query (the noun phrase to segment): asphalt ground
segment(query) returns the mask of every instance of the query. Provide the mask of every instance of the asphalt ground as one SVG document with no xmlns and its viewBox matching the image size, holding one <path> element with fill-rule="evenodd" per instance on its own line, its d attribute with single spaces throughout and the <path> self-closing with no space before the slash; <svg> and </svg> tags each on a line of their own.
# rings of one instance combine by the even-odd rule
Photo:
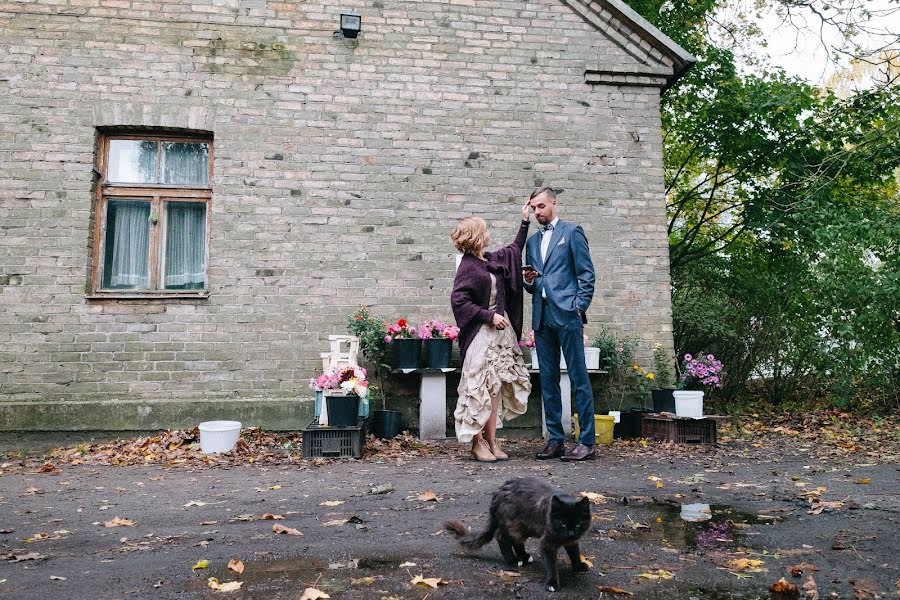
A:
<svg viewBox="0 0 900 600">
<path fill-rule="evenodd" d="M 598 460 L 579 464 L 533 460 L 541 440 L 509 440 L 510 462 L 475 463 L 455 442 L 370 450 L 361 459 L 301 460 L 295 448 L 284 447 L 281 461 L 210 464 L 195 460 L 170 465 L 120 466 L 91 463 L 89 450 L 82 465 L 47 458 L 48 448 L 99 443 L 107 434 L 98 433 L 3 436 L 0 446 L 0 548 L 0 599 L 214 598 L 300 599 L 309 587 L 338 598 L 527 598 L 763 599 L 773 597 L 768 588 L 782 577 L 800 588 L 811 575 L 820 598 L 888 598 L 900 596 L 898 463 L 893 456 L 873 457 L 872 452 L 826 453 L 814 444 L 727 442 L 718 445 L 686 446 L 635 441 L 600 448 Z M 569 493 L 590 492 L 594 521 L 582 544 L 582 554 L 594 565 L 587 573 L 573 573 L 560 552 L 561 590 L 551 595 L 541 586 L 542 569 L 538 563 L 517 570 L 504 565 L 495 542 L 470 555 L 461 555 L 441 524 L 452 517 L 477 528 L 485 523 L 491 494 L 506 479 L 519 476 L 540 477 Z M 680 518 L 681 504 L 710 503 L 713 519 L 700 524 Z M 219 592 L 209 587 L 210 576 L 220 583 L 243 582 L 238 592 Z M 243 561 L 242 574 L 227 569 L 231 560 Z M 275 532 L 272 527 L 286 527 L 302 535 Z M 800 577 L 788 569 L 799 566 Z"/>
</svg>

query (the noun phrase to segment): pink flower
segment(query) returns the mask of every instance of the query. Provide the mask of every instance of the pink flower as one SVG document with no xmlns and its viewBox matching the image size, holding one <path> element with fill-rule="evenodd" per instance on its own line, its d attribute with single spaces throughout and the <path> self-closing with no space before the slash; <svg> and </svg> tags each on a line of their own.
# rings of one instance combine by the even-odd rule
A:
<svg viewBox="0 0 900 600">
<path fill-rule="evenodd" d="M 386 335 L 384 338 L 384 342 L 390 344 L 388 343 L 392 343 L 393 339 L 390 335 Z"/>
<path fill-rule="evenodd" d="M 684 360 L 686 361 L 690 361 L 693 359 L 692 355 L 688 354 L 685 354 L 684 356 Z"/>
</svg>

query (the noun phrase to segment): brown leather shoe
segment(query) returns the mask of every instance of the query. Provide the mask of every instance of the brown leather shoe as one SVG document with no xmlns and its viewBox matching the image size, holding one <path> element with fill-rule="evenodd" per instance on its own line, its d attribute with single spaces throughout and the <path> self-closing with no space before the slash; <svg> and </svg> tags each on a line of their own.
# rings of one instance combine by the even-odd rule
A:
<svg viewBox="0 0 900 600">
<path fill-rule="evenodd" d="M 501 448 L 497 440 L 493 439 L 488 441 L 489 448 L 494 457 L 499 461 L 504 461 L 509 459 L 509 457 Z"/>
<path fill-rule="evenodd" d="M 473 440 L 472 453 L 474 459 L 480 462 L 495 462 L 497 459 L 491 452 L 489 445 L 484 439 L 479 440 Z"/>
<path fill-rule="evenodd" d="M 563 462 L 592 460 L 596 457 L 594 446 L 587 446 L 579 443 L 578 445 L 569 452 L 560 457 Z"/>
<path fill-rule="evenodd" d="M 536 454 L 536 458 L 539 460 L 553 459 L 562 457 L 565 452 L 565 447 L 563 442 L 551 442 L 546 445 L 544 449 Z"/>
</svg>

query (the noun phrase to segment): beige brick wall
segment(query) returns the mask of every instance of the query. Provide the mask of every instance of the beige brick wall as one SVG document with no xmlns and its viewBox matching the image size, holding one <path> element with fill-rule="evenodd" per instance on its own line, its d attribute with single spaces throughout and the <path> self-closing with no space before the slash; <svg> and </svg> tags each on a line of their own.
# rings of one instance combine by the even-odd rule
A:
<svg viewBox="0 0 900 600">
<path fill-rule="evenodd" d="M 447 235 L 455 219 L 472 213 L 484 216 L 504 244 L 514 232 L 522 202 L 535 185 L 563 187 L 561 217 L 584 224 L 599 277 L 590 333 L 600 320 L 642 340 L 645 361 L 654 342 L 672 343 L 658 87 L 587 85 L 584 70 L 599 61 L 628 70 L 636 59 L 559 0 L 346 1 L 339 6 L 331 2 L 40 0 L 0 5 L 0 402 L 305 397 L 327 334 L 343 332 L 346 317 L 362 302 L 386 318 L 451 318 L 449 299 L 455 256 Z M 96 127 L 115 125 L 207 129 L 215 135 L 209 300 L 145 302 L 85 300 L 90 254 Z M 364 31 L 355 49 L 332 37 L 342 7 L 362 14 Z"/>
</svg>

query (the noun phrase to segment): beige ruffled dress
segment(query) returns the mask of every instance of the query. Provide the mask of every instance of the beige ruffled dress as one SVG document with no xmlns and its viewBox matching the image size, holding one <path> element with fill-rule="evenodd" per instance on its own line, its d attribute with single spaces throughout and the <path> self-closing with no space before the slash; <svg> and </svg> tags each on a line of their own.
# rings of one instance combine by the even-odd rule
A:
<svg viewBox="0 0 900 600">
<path fill-rule="evenodd" d="M 525 413 L 531 388 L 530 378 L 513 328 L 497 329 L 491 324 L 484 323 L 467 349 L 458 390 L 457 406 L 454 412 L 456 436 L 461 443 L 469 443 L 475 435 L 483 430 L 491 414 L 491 395 L 499 395 L 500 401 L 497 418 L 497 429 L 502 428 L 503 423 Z M 491 273 L 491 290 L 489 310 L 496 309 L 496 278 Z"/>
</svg>

